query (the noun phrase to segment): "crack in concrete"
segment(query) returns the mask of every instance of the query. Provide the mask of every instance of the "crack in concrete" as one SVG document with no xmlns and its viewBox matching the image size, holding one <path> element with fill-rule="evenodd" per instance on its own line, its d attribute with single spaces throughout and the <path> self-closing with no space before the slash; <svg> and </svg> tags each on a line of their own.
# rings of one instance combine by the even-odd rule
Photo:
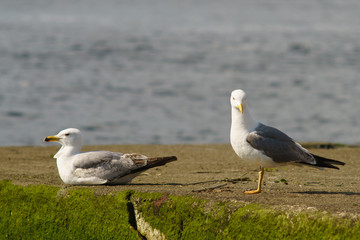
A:
<svg viewBox="0 0 360 240">
<path fill-rule="evenodd" d="M 127 203 L 127 209 L 129 217 L 128 221 L 132 228 L 136 231 L 138 235 L 141 240 L 147 240 L 147 238 L 143 235 L 141 233 L 138 229 L 138 225 L 137 223 L 135 209 L 134 205 L 131 201 L 131 197 L 132 193 L 130 191 L 126 197 Z"/>
</svg>

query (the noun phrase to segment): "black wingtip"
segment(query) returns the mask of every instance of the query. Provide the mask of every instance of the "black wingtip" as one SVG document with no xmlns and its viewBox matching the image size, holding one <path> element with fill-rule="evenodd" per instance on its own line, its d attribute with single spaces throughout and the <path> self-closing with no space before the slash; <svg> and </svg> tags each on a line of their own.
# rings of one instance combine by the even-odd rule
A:
<svg viewBox="0 0 360 240">
<path fill-rule="evenodd" d="M 167 156 L 165 157 L 160 157 L 150 158 L 146 160 L 148 161 L 146 166 L 136 169 L 130 172 L 132 173 L 144 171 L 151 168 L 155 167 L 162 166 L 170 162 L 178 160 L 176 156 Z"/>
<path fill-rule="evenodd" d="M 165 156 L 167 157 L 163 157 L 149 158 L 148 160 L 148 164 L 149 168 L 153 167 L 160 166 L 164 165 L 170 162 L 178 160 L 176 156 Z"/>
<path fill-rule="evenodd" d="M 346 164 L 343 162 L 331 159 L 326 158 L 312 154 L 312 155 L 315 159 L 316 160 L 316 164 L 311 166 L 321 167 L 330 168 L 339 170 L 340 169 L 336 166 L 333 165 L 339 165 L 343 166 Z"/>
</svg>

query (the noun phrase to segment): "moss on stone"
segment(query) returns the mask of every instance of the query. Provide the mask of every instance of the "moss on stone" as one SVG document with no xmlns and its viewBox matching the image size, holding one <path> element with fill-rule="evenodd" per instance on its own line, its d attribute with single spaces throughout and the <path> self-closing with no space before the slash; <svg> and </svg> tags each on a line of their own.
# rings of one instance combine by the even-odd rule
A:
<svg viewBox="0 0 360 240">
<path fill-rule="evenodd" d="M 139 239 L 135 216 L 135 209 L 145 221 L 147 226 L 157 230 L 168 239 L 357 239 L 360 234 L 360 222 L 358 218 L 340 217 L 315 211 L 304 211 L 282 210 L 271 207 L 241 202 L 217 201 L 198 199 L 192 196 L 177 196 L 161 193 L 144 193 L 132 191 L 125 191 L 103 195 L 97 195 L 89 188 L 74 189 L 70 188 L 63 189 L 43 185 L 23 187 L 14 185 L 9 181 L 1 181 L 0 186 L 0 239 Z"/>
<path fill-rule="evenodd" d="M 124 239 L 137 239 L 137 232 L 131 229 L 128 220 L 129 216 L 126 208 L 127 200 L 122 197 L 116 198 L 110 195 L 102 196 L 95 196 L 92 191 L 87 189 L 79 190 L 69 190 L 66 195 L 57 198 L 57 193 L 60 188 L 39 185 L 35 186 L 24 187 L 13 185 L 8 181 L 2 181 L 0 184 L 0 239 L 119 239 L 120 236 Z"/>
<path fill-rule="evenodd" d="M 209 200 L 201 200 L 191 197 L 180 197 L 174 196 L 162 197 L 157 199 L 149 198 L 143 193 L 135 193 L 132 197 L 138 210 L 142 212 L 145 219 L 153 227 L 163 232 L 168 239 L 345 239 L 357 239 L 360 233 L 360 224 L 359 219 L 355 220 L 331 217 L 331 215 L 318 212 L 314 213 L 308 211 L 297 213 L 277 210 L 273 208 L 251 204 L 224 202 L 212 202 Z"/>
</svg>

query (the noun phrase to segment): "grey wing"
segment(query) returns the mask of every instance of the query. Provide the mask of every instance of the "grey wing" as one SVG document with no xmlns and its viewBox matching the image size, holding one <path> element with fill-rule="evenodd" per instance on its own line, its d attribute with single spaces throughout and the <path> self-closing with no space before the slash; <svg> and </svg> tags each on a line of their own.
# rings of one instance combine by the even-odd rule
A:
<svg viewBox="0 0 360 240">
<path fill-rule="evenodd" d="M 274 161 L 278 163 L 301 162 L 311 164 L 315 164 L 316 162 L 314 158 L 307 150 L 297 143 L 291 138 L 284 133 L 279 130 L 275 128 L 264 125 L 260 123 L 258 127 L 256 127 L 254 131 L 249 133 L 246 139 L 249 144 L 256 149 L 262 151 L 266 156 L 270 157 Z"/>
<path fill-rule="evenodd" d="M 141 160 L 137 161 L 129 157 L 129 154 L 124 154 L 116 152 L 99 151 L 97 152 L 92 152 L 82 153 L 75 159 L 74 166 L 78 168 L 74 171 L 74 175 L 81 177 L 91 177 L 93 176 L 110 181 L 113 179 L 121 177 L 129 174 L 132 170 L 143 166 L 147 163 L 146 159 Z"/>
<path fill-rule="evenodd" d="M 77 154 L 74 162 L 74 166 L 77 168 L 86 168 L 84 169 L 91 168 L 95 168 L 103 165 L 112 161 L 113 160 L 120 159 L 120 158 L 123 154 L 118 152 L 100 151 L 94 151 L 90 152 L 86 152 Z"/>
</svg>

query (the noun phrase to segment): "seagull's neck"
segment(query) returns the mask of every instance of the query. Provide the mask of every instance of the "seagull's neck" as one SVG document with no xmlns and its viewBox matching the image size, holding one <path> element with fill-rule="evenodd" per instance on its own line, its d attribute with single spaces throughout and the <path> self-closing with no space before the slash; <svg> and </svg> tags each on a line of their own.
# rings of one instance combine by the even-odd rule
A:
<svg viewBox="0 0 360 240">
<path fill-rule="evenodd" d="M 55 158 L 65 157 L 74 155 L 80 152 L 81 150 L 81 146 L 62 146 L 59 151 L 58 151 L 54 157 Z"/>
<path fill-rule="evenodd" d="M 247 133 L 251 131 L 256 128 L 259 123 L 255 120 L 252 117 L 248 109 L 249 108 L 245 108 L 242 113 L 237 109 L 236 108 L 232 108 L 232 114 L 231 131 L 240 132 L 245 132 Z"/>
</svg>

